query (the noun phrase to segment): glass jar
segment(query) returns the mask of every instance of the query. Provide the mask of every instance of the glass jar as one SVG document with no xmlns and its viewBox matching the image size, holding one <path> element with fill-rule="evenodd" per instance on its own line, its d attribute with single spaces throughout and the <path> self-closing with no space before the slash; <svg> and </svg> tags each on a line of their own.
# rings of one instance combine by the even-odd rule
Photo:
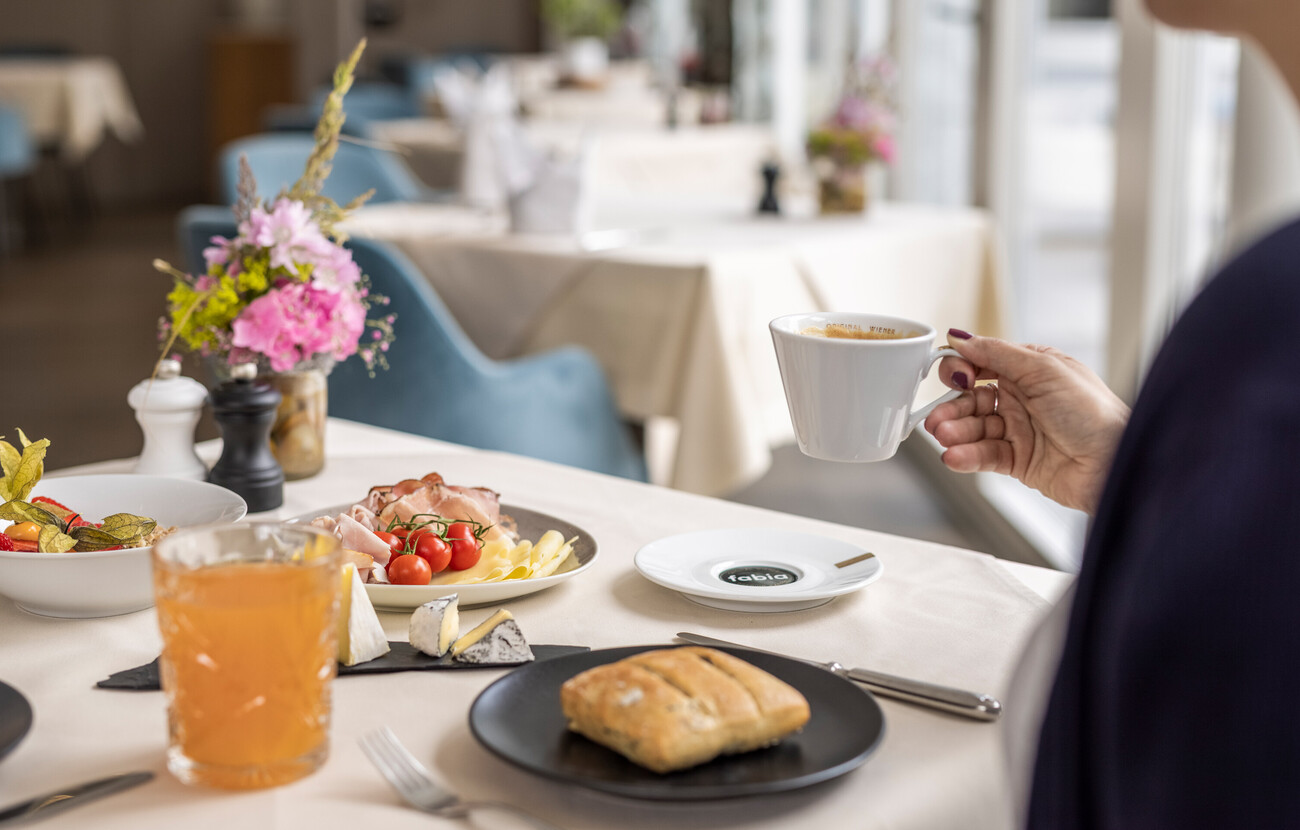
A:
<svg viewBox="0 0 1300 830">
<path fill-rule="evenodd" d="M 328 400 L 328 375 L 321 368 L 307 368 L 280 373 L 270 373 L 259 377 L 280 392 L 282 397 L 270 435 L 271 450 L 282 468 L 286 482 L 315 476 L 323 469 L 325 458 L 325 429 Z"/>
<path fill-rule="evenodd" d="M 847 213 L 860 213 L 865 210 L 868 200 L 866 166 L 836 163 L 827 159 L 820 159 L 816 167 L 818 182 L 820 212 L 824 214 Z"/>
</svg>

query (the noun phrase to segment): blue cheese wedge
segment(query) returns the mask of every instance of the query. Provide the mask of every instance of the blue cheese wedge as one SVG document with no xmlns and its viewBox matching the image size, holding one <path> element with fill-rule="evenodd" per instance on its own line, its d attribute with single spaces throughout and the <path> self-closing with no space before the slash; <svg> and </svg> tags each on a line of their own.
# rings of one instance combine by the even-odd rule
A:
<svg viewBox="0 0 1300 830">
<path fill-rule="evenodd" d="M 451 650 L 452 659 L 460 662 L 486 664 L 510 664 L 532 661 L 534 656 L 519 627 L 508 610 L 500 609 L 488 619 L 455 642 Z"/>
<path fill-rule="evenodd" d="M 423 653 L 433 657 L 440 657 L 447 653 L 458 636 L 459 630 L 458 595 L 452 595 L 435 599 L 418 607 L 411 616 L 409 627 L 409 643 Z"/>
<path fill-rule="evenodd" d="M 338 661 L 345 666 L 352 666 L 375 659 L 389 652 L 390 647 L 383 629 L 354 564 L 346 563 L 342 570 L 342 591 L 338 627 Z"/>
</svg>

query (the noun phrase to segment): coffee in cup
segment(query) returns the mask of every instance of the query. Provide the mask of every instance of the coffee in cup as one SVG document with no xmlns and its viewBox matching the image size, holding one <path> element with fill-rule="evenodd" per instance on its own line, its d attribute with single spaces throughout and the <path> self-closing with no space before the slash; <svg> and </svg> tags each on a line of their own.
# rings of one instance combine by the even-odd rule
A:
<svg viewBox="0 0 1300 830">
<path fill-rule="evenodd" d="M 935 346 L 936 331 L 930 326 L 904 318 L 862 313 L 808 313 L 782 316 L 769 324 L 798 445 L 804 454 L 824 460 L 860 462 L 884 460 L 893 456 L 902 440 L 937 406 L 962 394 L 954 389 L 926 406 L 914 408 L 915 395 L 934 362 L 944 356 L 959 354 L 953 349 Z"/>
</svg>

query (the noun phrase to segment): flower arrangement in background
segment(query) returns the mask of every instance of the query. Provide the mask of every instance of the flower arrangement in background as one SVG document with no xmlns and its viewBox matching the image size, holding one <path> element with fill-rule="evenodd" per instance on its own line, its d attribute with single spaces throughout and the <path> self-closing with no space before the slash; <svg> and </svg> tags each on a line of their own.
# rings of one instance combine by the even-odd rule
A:
<svg viewBox="0 0 1300 830">
<path fill-rule="evenodd" d="M 892 62 L 884 55 L 855 63 L 850 69 L 843 92 L 831 116 L 808 135 L 807 148 L 818 182 L 819 200 L 822 213 L 862 212 L 868 203 L 866 167 L 873 162 L 891 163 L 894 158 L 894 132 L 896 127 L 895 100 L 896 73 Z"/>
<path fill-rule="evenodd" d="M 283 373 L 307 365 L 333 364 L 357 353 L 373 376 L 375 368 L 387 368 L 386 352 L 393 340 L 394 314 L 370 315 L 389 301 L 371 291 L 336 225 L 371 195 L 369 191 L 342 208 L 320 192 L 337 148 L 344 117 L 342 102 L 365 44 L 364 39 L 339 67 L 315 131 L 315 143 L 300 179 L 287 191 L 264 203 L 256 197 L 256 183 L 246 160 L 241 158 L 237 205 L 232 206 L 239 228 L 235 238 L 214 237 L 203 253 L 208 271 L 196 276 L 183 273 L 159 259 L 153 264 L 175 278 L 160 325 L 164 357 L 177 342 L 198 355 L 229 365 L 255 361 L 263 372 Z"/>
<path fill-rule="evenodd" d="M 830 118 L 810 133 L 807 142 L 808 154 L 815 159 L 826 159 L 841 167 L 860 167 L 872 161 L 893 162 L 895 155 L 894 135 L 896 128 L 896 93 L 897 73 L 891 60 L 883 55 L 855 63 L 849 72 L 844 90 Z"/>
</svg>

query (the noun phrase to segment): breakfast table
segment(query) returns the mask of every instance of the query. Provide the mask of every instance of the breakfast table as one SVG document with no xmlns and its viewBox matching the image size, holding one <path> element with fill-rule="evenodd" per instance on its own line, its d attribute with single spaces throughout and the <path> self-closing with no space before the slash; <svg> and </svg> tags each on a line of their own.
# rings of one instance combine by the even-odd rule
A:
<svg viewBox="0 0 1300 830">
<path fill-rule="evenodd" d="M 363 497 L 371 486 L 439 471 L 449 482 L 488 486 L 501 493 L 503 502 L 561 517 L 590 533 L 599 546 L 591 568 L 552 588 L 505 601 L 529 641 L 603 648 L 670 643 L 679 631 L 693 631 L 806 658 L 829 660 L 999 695 L 1011 715 L 1017 703 L 1006 697 L 1021 646 L 1070 580 L 1063 574 L 946 546 L 788 515 L 506 454 L 482 451 L 331 418 L 327 428 L 328 463 L 321 475 L 286 484 L 281 508 L 251 518 L 292 518 Z M 33 729 L 0 764 L 0 805 L 115 772 L 150 770 L 158 774 L 150 783 L 50 818 L 44 827 L 138 830 L 142 827 L 259 828 L 454 827 L 468 823 L 425 815 L 405 806 L 361 753 L 358 736 L 385 725 L 448 786 L 463 796 L 507 800 L 565 828 L 787 828 L 804 827 L 1008 829 L 1013 825 L 1001 748 L 1006 724 L 980 722 L 878 697 L 885 719 L 884 737 L 863 765 L 827 782 L 796 790 L 716 801 L 641 801 L 609 795 L 533 775 L 493 755 L 476 742 L 466 722 L 475 697 L 511 670 L 423 671 L 341 677 L 334 681 L 331 751 L 325 767 L 303 780 L 276 789 L 234 793 L 182 785 L 165 770 L 166 716 L 161 692 L 98 690 L 96 681 L 157 657 L 161 641 L 153 610 L 102 619 L 71 620 L 31 616 L 3 598 L 0 611 L 0 678 L 29 698 L 35 711 Z M 812 609 L 780 613 L 751 613 L 707 607 L 641 576 L 632 558 L 646 544 L 687 531 L 730 528 L 795 531 L 847 542 L 876 555 L 884 568 L 878 581 Z M 408 614 L 379 611 L 388 640 L 407 640 Z M 46 474 L 130 472 L 132 461 L 124 459 Z M 490 616 L 495 605 L 462 610 L 462 630 Z M 218 442 L 206 442 L 199 452 L 209 463 L 219 455 Z M 470 826 L 513 826 L 482 814 Z"/>
<path fill-rule="evenodd" d="M 350 234 L 388 240 L 406 253 L 435 289 L 471 340 L 491 359 L 508 359 L 574 343 L 591 350 L 605 370 L 619 410 L 630 420 L 668 428 L 647 430 L 647 450 L 655 482 L 704 495 L 727 495 L 758 479 L 770 466 L 772 448 L 792 442 L 793 436 L 767 323 L 780 315 L 812 311 L 868 311 L 915 319 L 942 331 L 950 327 L 996 335 L 1003 330 L 1003 287 L 995 256 L 991 220 L 983 210 L 881 202 L 862 215 L 756 215 L 748 197 L 606 192 L 592 207 L 591 231 L 580 234 L 510 234 L 502 218 L 458 206 L 392 204 L 361 208 L 344 225 Z M 927 401 L 943 392 L 932 372 L 920 394 Z"/>
</svg>

